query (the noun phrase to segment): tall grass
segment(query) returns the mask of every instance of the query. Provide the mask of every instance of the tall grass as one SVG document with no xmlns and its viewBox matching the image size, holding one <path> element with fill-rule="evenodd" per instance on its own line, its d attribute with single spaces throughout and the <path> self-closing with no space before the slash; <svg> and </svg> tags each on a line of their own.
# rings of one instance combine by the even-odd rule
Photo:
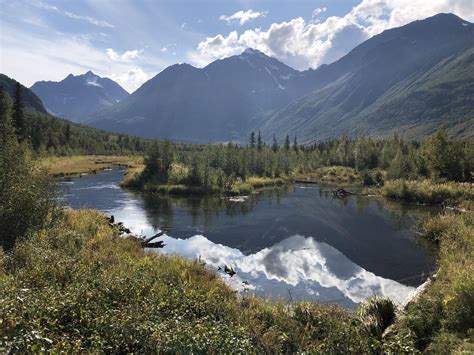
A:
<svg viewBox="0 0 474 355">
<path fill-rule="evenodd" d="M 472 338 L 474 326 L 474 233 L 473 216 L 469 213 L 462 214 L 453 214 L 431 217 L 424 222 L 421 229 L 424 236 L 439 243 L 439 270 L 436 279 L 416 303 L 410 305 L 398 326 L 398 335 L 406 334 L 419 350 L 426 350 L 432 353 L 452 353 L 474 350 L 474 343 Z"/>
<path fill-rule="evenodd" d="M 18 242 L 12 254 L 6 255 L 0 252 L 0 352 L 146 352 L 210 353 L 253 352 L 257 351 L 273 353 L 300 352 L 358 353 L 371 351 L 373 343 L 356 317 L 337 307 L 304 302 L 290 305 L 249 297 L 240 298 L 217 276 L 199 263 L 176 257 L 144 252 L 138 242 L 119 238 L 101 213 L 88 210 L 67 211 L 58 225 L 38 233 L 29 239 Z"/>
<path fill-rule="evenodd" d="M 436 205 L 441 205 L 441 204 L 453 206 L 457 205 L 464 201 L 474 201 L 474 184 L 470 183 L 458 183 L 452 182 L 440 183 L 436 183 L 429 180 L 415 181 L 393 180 L 391 181 L 386 181 L 384 185 L 380 188 L 379 192 L 386 197 L 403 200 L 413 203 Z"/>
</svg>

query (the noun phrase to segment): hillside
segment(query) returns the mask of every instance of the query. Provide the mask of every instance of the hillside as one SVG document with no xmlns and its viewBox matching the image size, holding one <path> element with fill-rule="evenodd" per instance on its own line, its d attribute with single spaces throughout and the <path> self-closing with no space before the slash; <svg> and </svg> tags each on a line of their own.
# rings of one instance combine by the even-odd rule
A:
<svg viewBox="0 0 474 355">
<path fill-rule="evenodd" d="M 121 132 L 130 132 L 137 135 L 200 142 L 237 140 L 246 135 L 251 125 L 251 119 L 256 115 L 276 108 L 280 108 L 305 93 L 312 84 L 306 74 L 295 70 L 278 61 L 256 50 L 248 49 L 242 54 L 213 62 L 204 68 L 200 69 L 187 64 L 175 65 L 169 67 L 147 82 L 135 92 L 123 101 L 104 111 L 85 123 L 99 128 Z"/>
<path fill-rule="evenodd" d="M 366 134 L 380 136 L 390 135 L 393 130 L 399 130 L 408 138 L 421 138 L 433 132 L 440 123 L 447 124 L 451 132 L 457 136 L 472 136 L 474 132 L 468 125 L 474 117 L 472 93 L 474 88 L 473 71 L 474 26 L 453 15 L 441 14 L 428 19 L 384 32 L 363 43 L 337 62 L 319 69 L 314 73 L 316 80 L 322 83 L 318 89 L 295 101 L 270 117 L 261 118 L 258 127 L 269 137 L 274 133 L 281 139 L 288 133 L 296 134 L 303 142 L 328 139 L 343 134 L 355 135 Z"/>
<path fill-rule="evenodd" d="M 25 108 L 28 108 L 38 112 L 45 113 L 47 112 L 40 98 L 29 89 L 22 85 L 22 93 L 23 97 L 22 97 Z M 0 73 L 0 88 L 2 88 L 12 97 L 14 97 L 16 88 L 16 81 L 6 75 Z"/>
<path fill-rule="evenodd" d="M 25 108 L 24 112 L 28 141 L 32 149 L 39 155 L 61 155 L 84 154 L 125 154 L 140 151 L 145 151 L 148 145 L 148 141 L 144 139 L 127 135 L 112 134 L 104 131 L 70 122 L 47 113 L 40 99 L 29 89 L 21 84 L 21 96 Z M 13 100 L 14 92 L 17 82 L 13 79 L 0 73 L 0 85 L 11 98 L 10 105 Z M 5 102 L 0 99 L 0 110 L 2 110 Z"/>
<path fill-rule="evenodd" d="M 43 102 L 48 111 L 58 117 L 70 119 L 75 122 L 81 122 L 105 108 L 109 107 L 122 100 L 129 95 L 119 84 L 110 79 L 100 77 L 89 70 L 86 74 L 75 76 L 71 74 L 60 82 L 48 81 L 41 81 L 34 84 L 31 89 Z"/>
</svg>

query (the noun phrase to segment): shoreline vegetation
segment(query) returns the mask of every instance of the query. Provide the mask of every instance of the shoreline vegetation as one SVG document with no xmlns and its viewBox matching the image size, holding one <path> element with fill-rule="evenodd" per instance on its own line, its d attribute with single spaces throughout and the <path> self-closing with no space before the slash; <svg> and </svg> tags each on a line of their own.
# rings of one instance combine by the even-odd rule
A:
<svg viewBox="0 0 474 355">
<path fill-rule="evenodd" d="M 59 206 L 51 174 L 34 159 L 25 125 L 19 95 L 13 106 L 6 92 L 0 90 L 0 257 L 0 352 L 150 352 L 207 353 L 238 352 L 287 353 L 303 352 L 314 353 L 464 353 L 474 352 L 474 226 L 472 213 L 445 212 L 420 222 L 421 237 L 438 245 L 438 275 L 415 302 L 400 310 L 388 299 L 375 298 L 366 300 L 354 314 L 336 306 L 311 302 L 284 302 L 237 295 L 214 272 L 207 270 L 201 262 L 144 251 L 139 241 L 121 238 L 116 227 L 110 226 L 107 217 L 96 210 L 64 210 Z M 169 142 L 153 142 L 142 169 L 138 164 L 130 169 L 140 187 L 182 184 L 201 187 L 207 191 L 232 191 L 233 185 L 242 183 L 239 191 L 264 185 L 275 179 L 316 171 L 320 167 L 344 166 L 355 170 L 365 185 L 374 186 L 384 195 L 422 203 L 441 203 L 472 204 L 473 149 L 471 141 L 455 142 L 442 129 L 424 142 L 404 142 L 396 136 L 387 140 L 345 137 L 308 147 L 290 146 L 288 136 L 281 148 L 274 138 L 270 147 L 252 134 L 248 147 L 211 145 L 178 150 Z M 349 172 L 343 174 L 341 167 L 318 171 L 322 178 L 333 180 L 339 174 L 349 181 Z M 71 170 L 66 163 L 61 169 L 65 173 Z M 92 166 L 92 159 L 83 165 Z"/>
<path fill-rule="evenodd" d="M 199 261 L 144 251 L 138 240 L 120 238 L 117 229 L 110 226 L 106 215 L 92 210 L 69 210 L 63 212 L 53 225 L 39 230 L 26 239 L 19 240 L 10 253 L 0 252 L 0 332 L 0 350 L 6 352 L 39 351 L 96 351 L 106 349 L 111 352 L 158 351 L 207 352 L 262 352 L 415 353 L 423 350 L 437 352 L 474 350 L 472 335 L 474 308 L 474 265 L 472 261 L 474 250 L 474 229 L 472 215 L 450 213 L 432 217 L 419 224 L 422 237 L 437 244 L 439 248 L 439 269 L 436 277 L 414 303 L 398 308 L 389 300 L 377 297 L 367 300 L 354 312 L 315 302 L 288 302 L 258 298 L 246 295 L 237 296 L 214 271 L 210 271 Z"/>
<path fill-rule="evenodd" d="M 112 168 L 114 166 L 120 166 L 125 167 L 130 170 L 139 168 L 143 163 L 143 158 L 138 155 L 128 155 L 124 156 L 112 155 L 75 155 L 77 156 L 54 157 L 38 158 L 38 165 L 47 170 L 49 174 L 55 177 L 67 177 L 80 175 L 93 174 L 97 173 L 103 170 Z"/>
</svg>

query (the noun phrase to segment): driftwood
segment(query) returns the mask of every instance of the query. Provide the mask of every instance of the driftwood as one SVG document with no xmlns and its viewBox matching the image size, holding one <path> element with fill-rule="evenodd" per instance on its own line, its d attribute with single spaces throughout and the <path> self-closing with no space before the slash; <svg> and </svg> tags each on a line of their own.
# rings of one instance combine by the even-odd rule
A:
<svg viewBox="0 0 474 355">
<path fill-rule="evenodd" d="M 166 232 L 162 231 L 151 237 L 146 238 L 143 236 L 136 235 L 131 233 L 130 229 L 124 226 L 123 222 L 119 222 L 115 223 L 115 219 L 113 215 L 107 218 L 109 226 L 112 228 L 117 228 L 120 235 L 125 237 L 125 238 L 137 240 L 143 248 L 162 248 L 166 245 L 163 241 L 151 242 L 155 239 L 162 236 Z"/>
<path fill-rule="evenodd" d="M 359 194 L 349 191 L 348 191 L 342 188 L 338 188 L 340 189 L 332 190 L 331 190 L 332 192 L 334 197 L 339 198 L 343 198 L 348 196 L 349 195 L 357 195 Z"/>
</svg>

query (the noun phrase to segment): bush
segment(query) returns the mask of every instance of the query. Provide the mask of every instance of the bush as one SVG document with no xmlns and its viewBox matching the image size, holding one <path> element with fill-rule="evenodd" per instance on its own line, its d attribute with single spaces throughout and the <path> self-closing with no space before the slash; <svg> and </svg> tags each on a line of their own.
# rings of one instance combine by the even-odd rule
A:
<svg viewBox="0 0 474 355">
<path fill-rule="evenodd" d="M 376 296 L 374 296 L 359 306 L 357 313 L 360 320 L 369 334 L 380 339 L 381 339 L 384 330 L 394 322 L 395 318 L 395 310 L 396 308 L 394 304 L 390 299 Z"/>
<path fill-rule="evenodd" d="M 381 170 L 379 169 L 374 169 L 372 170 L 364 170 L 362 173 L 362 177 L 364 185 L 369 186 L 377 185 L 378 186 L 382 186 L 384 183 L 384 176 Z"/>
</svg>

